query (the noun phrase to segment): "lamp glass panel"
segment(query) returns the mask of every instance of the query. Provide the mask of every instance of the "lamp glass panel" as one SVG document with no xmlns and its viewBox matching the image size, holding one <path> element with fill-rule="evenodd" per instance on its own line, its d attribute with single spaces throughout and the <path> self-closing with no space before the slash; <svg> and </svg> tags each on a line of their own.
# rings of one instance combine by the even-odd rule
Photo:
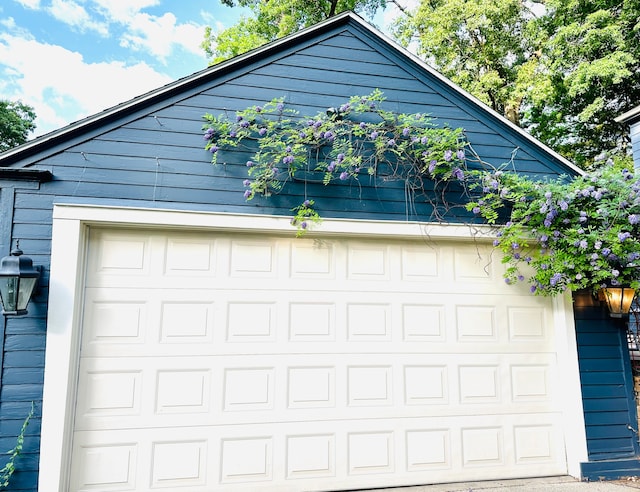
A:
<svg viewBox="0 0 640 492">
<path fill-rule="evenodd" d="M 17 309 L 19 311 L 26 310 L 28 304 L 35 286 L 38 278 L 22 278 L 20 282 L 19 287 Z"/>
<path fill-rule="evenodd" d="M 20 282 L 20 278 L 11 276 L 9 277 L 0 277 L 0 295 L 2 298 L 2 304 L 5 312 L 13 312 L 17 310 L 18 298 L 18 290 Z"/>
</svg>

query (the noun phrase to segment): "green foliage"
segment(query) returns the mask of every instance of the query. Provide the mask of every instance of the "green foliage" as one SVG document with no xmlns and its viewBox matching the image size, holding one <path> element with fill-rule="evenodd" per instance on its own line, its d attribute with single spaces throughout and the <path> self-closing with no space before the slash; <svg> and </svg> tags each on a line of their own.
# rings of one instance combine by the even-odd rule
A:
<svg viewBox="0 0 640 492">
<path fill-rule="evenodd" d="M 30 133 L 34 131 L 36 127 L 34 123 L 36 116 L 33 108 L 21 102 L 16 102 L 0 100 L 0 152 L 2 152 L 26 142 Z"/>
<path fill-rule="evenodd" d="M 350 10 L 363 13 L 372 17 L 378 9 L 383 8 L 386 4 L 386 0 L 315 0 L 311 2 L 304 0 L 277 0 L 273 1 L 259 0 L 229 0 L 222 2 L 231 7 L 238 6 L 249 8 L 252 15 L 242 17 L 236 24 L 217 33 L 211 28 L 206 28 L 204 40 L 201 45 L 213 64 L 238 55 L 269 42 L 320 22 L 344 11 Z"/>
<path fill-rule="evenodd" d="M 302 236 L 307 229 L 309 228 L 310 224 L 316 224 L 321 222 L 321 218 L 314 208 L 315 203 L 314 200 L 305 200 L 302 204 L 291 210 L 296 213 L 295 214 L 290 223 L 298 229 L 297 236 L 298 237 Z"/>
<path fill-rule="evenodd" d="M 411 15 L 399 19 L 394 34 L 405 45 L 412 44 L 427 61 L 456 83 L 569 159 L 586 169 L 603 150 L 621 157 L 628 152 L 628 127 L 613 121 L 615 117 L 633 108 L 640 100 L 640 0 L 604 0 L 600 1 L 552 0 L 525 2 L 518 0 L 422 0 Z"/>
<path fill-rule="evenodd" d="M 396 114 L 382 108 L 385 98 L 381 91 L 377 90 L 368 95 L 351 97 L 349 101 L 311 117 L 301 117 L 294 111 L 287 108 L 283 99 L 276 99 L 262 106 L 253 106 L 237 113 L 232 120 L 228 115 L 205 115 L 205 148 L 213 154 L 212 162 L 217 164 L 221 150 L 240 147 L 254 153 L 247 163 L 249 179 L 245 180 L 245 198 L 252 199 L 256 194 L 268 196 L 281 190 L 288 179 L 302 172 L 319 172 L 325 185 L 338 181 L 357 180 L 364 176 L 377 176 L 384 172 L 385 179 L 402 179 L 410 189 L 420 189 L 426 179 L 440 182 L 464 180 L 465 158 L 465 145 L 462 130 L 436 126 L 428 115 L 422 114 Z M 305 207 L 297 213 L 309 211 Z M 302 225 L 302 219 L 295 222 Z"/>
<path fill-rule="evenodd" d="M 513 0 L 422 0 L 412 15 L 399 18 L 394 29 L 396 37 L 405 45 L 413 44 L 417 46 L 418 52 L 450 79 L 461 86 L 500 113 L 517 123 L 526 87 L 531 84 L 537 75 L 538 59 L 526 31 L 528 23 L 534 16 L 523 1 Z"/>
<path fill-rule="evenodd" d="M 499 170 L 480 174 L 476 186 L 481 188 L 482 198 L 468 204 L 468 208 L 492 224 L 497 223 L 500 213 L 508 212 L 509 219 L 493 244 L 503 252 L 503 262 L 507 264 L 506 282 L 511 283 L 527 280 L 531 285 L 532 292 L 545 295 L 555 295 L 566 290 L 589 289 L 596 291 L 604 284 L 640 286 L 640 180 L 629 171 L 609 159 L 599 169 L 571 180 L 564 178 L 548 181 L 537 181 L 525 176 Z"/>
<path fill-rule="evenodd" d="M 534 135 L 583 167 L 589 165 L 602 150 L 624 157 L 628 144 L 628 126 L 614 122 L 615 117 L 633 108 L 640 100 L 640 24 L 638 20 L 640 0 L 610 0 L 594 2 L 579 2 L 575 0 L 548 0 L 546 4 L 548 11 L 533 26 L 544 40 L 542 50 L 541 90 L 531 95 L 524 119 L 526 125 Z"/>
<path fill-rule="evenodd" d="M 4 490 L 9 486 L 10 480 L 16 469 L 15 463 L 22 451 L 24 443 L 24 439 L 27 427 L 34 413 L 34 404 L 32 403 L 30 411 L 24 421 L 19 434 L 16 440 L 16 444 L 13 449 L 7 452 L 10 458 L 6 465 L 0 470 L 0 490 Z"/>
</svg>

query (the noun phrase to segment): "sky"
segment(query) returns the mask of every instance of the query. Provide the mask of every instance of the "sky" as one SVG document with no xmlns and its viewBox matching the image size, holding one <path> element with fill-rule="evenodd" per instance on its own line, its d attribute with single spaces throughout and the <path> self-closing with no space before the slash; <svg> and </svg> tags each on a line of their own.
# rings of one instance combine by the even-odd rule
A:
<svg viewBox="0 0 640 492">
<path fill-rule="evenodd" d="M 217 0 L 1 0 L 0 5 L 0 99 L 14 101 L 19 100 L 35 108 L 37 129 L 30 137 L 39 136 L 96 113 L 205 68 L 208 63 L 201 45 L 206 25 L 219 31 L 234 24 L 242 13 L 241 9 L 224 6 Z M 380 19 L 390 18 L 388 13 Z"/>
</svg>

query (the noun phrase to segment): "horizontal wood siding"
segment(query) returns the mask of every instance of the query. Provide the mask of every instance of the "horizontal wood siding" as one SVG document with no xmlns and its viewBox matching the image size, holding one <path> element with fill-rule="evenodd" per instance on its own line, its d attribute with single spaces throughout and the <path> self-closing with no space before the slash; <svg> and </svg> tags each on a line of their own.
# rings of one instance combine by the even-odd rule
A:
<svg viewBox="0 0 640 492">
<path fill-rule="evenodd" d="M 631 125 L 631 129 L 630 134 L 632 147 L 634 166 L 636 170 L 640 170 L 640 120 Z"/>
<path fill-rule="evenodd" d="M 610 318 L 605 308 L 590 299 L 590 293 L 581 293 L 576 295 L 577 300 L 575 308 L 576 329 L 585 420 L 589 461 L 606 461 L 632 458 L 638 455 L 637 414 L 634 402 L 633 382 L 627 345 L 625 326 L 623 321 Z M 598 473 L 603 473 L 603 467 L 598 467 Z"/>
<path fill-rule="evenodd" d="M 461 191 L 452 186 L 439 201 L 429 194 L 429 183 L 425 185 L 427 197 L 412 191 L 401 181 L 391 181 L 383 174 L 326 187 L 319 183 L 289 179 L 281 193 L 268 199 L 258 197 L 248 202 L 243 196 L 249 153 L 240 151 L 221 152 L 219 165 L 212 166 L 202 138 L 203 114 L 235 111 L 281 97 L 302 115 L 314 115 L 357 95 L 365 95 L 379 87 L 388 98 L 386 108 L 397 112 L 429 113 L 441 124 L 464 128 L 473 148 L 487 161 L 498 166 L 511 159 L 514 149 L 518 149 L 512 164 L 523 173 L 543 176 L 567 171 L 565 167 L 503 123 L 495 119 L 411 61 L 403 57 L 354 23 L 325 30 L 312 39 L 303 38 L 295 48 L 289 47 L 282 52 L 271 52 L 236 69 L 229 69 L 178 92 L 109 118 L 102 126 L 88 126 L 85 133 L 75 133 L 15 166 L 30 165 L 53 172 L 53 181 L 39 185 L 15 189 L 13 226 L 3 228 L 9 236 L 2 244 L 19 240 L 22 250 L 45 268 L 44 287 L 31 305 L 29 317 L 8 319 L 4 338 L 2 384 L 0 392 L 0 451 L 11 448 L 33 401 L 37 412 L 28 430 L 25 449 L 12 490 L 36 491 L 46 325 L 48 268 L 50 261 L 53 205 L 56 201 L 115 204 L 187 210 L 286 215 L 306 198 L 314 198 L 322 216 L 389 220 L 429 220 L 446 214 L 450 221 L 470 221 L 469 215 L 459 204 Z M 594 426 L 612 425 L 594 415 Z M 603 439 L 590 435 L 594 445 Z M 613 413 L 608 418 L 616 421 L 621 416 Z M 592 399 L 595 405 L 603 403 L 601 398 Z M 0 468 L 7 460 L 0 457 Z"/>
</svg>

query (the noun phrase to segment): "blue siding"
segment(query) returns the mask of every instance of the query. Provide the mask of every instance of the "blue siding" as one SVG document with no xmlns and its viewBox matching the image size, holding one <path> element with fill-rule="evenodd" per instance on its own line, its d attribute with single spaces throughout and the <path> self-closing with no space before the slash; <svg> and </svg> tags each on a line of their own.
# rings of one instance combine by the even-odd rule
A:
<svg viewBox="0 0 640 492">
<path fill-rule="evenodd" d="M 634 397 L 633 379 L 628 352 L 625 322 L 610 318 L 605 308 L 592 298 L 591 293 L 577 293 L 575 297 L 575 309 L 576 329 L 589 461 L 581 466 L 585 478 L 595 480 L 603 477 L 611 479 L 640 474 L 640 465 L 635 457 L 640 453 L 637 430 L 637 414 Z"/>
<path fill-rule="evenodd" d="M 638 121 L 634 122 L 631 126 L 630 136 L 631 140 L 633 156 L 634 166 L 636 170 L 640 170 L 640 118 Z"/>
<path fill-rule="evenodd" d="M 379 87 L 388 97 L 387 108 L 401 112 L 425 112 L 453 127 L 464 127 L 469 139 L 482 158 L 497 166 L 510 159 L 513 149 L 519 149 L 513 166 L 527 174 L 554 175 L 572 172 L 562 162 L 410 60 L 362 28 L 355 21 L 339 21 L 309 35 L 300 35 L 252 57 L 212 69 L 161 94 L 72 129 L 40 146 L 28 147 L 19 155 L 0 158 L 0 166 L 31 166 L 52 171 L 53 181 L 44 183 L 4 183 L 0 180 L 3 220 L 0 224 L 0 245 L 4 255 L 18 238 L 22 249 L 49 272 L 53 204 L 58 201 L 69 201 L 194 210 L 287 215 L 303 200 L 305 188 L 323 216 L 389 220 L 429 220 L 435 211 L 427 196 L 409 197 L 402 182 L 387 182 L 382 176 L 326 187 L 318 183 L 289 182 L 283 192 L 269 199 L 257 198 L 248 202 L 243 198 L 247 153 L 234 151 L 224 153 L 217 168 L 209 163 L 211 155 L 203 149 L 202 114 L 238 110 L 280 97 L 302 114 L 315 114 L 347 100 L 351 95 L 365 95 Z M 0 399 L 0 451 L 11 448 L 23 420 L 34 401 L 36 409 L 12 490 L 36 490 L 46 324 L 47 275 L 43 290 L 34 301 L 27 318 L 8 319 L 0 342 L 1 382 Z M 621 407 L 602 420 L 594 414 L 593 427 L 611 425 L 626 411 Z M 469 219 L 464 209 L 456 206 L 447 213 L 451 222 Z M 455 206 L 461 193 L 452 187 L 446 200 Z M 594 398 L 593 411 L 603 400 Z M 592 441 L 603 441 L 591 434 Z"/>
</svg>

